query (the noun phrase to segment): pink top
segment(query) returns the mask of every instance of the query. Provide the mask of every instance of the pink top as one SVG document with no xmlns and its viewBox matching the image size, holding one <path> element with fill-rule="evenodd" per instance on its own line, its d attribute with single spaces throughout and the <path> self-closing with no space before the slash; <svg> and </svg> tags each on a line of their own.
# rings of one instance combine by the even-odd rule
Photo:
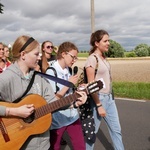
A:
<svg viewBox="0 0 150 150">
<path fill-rule="evenodd" d="M 0 73 L 2 73 L 5 69 L 6 71 L 6 69 L 11 63 L 10 62 L 6 62 L 5 67 L 3 68 L 0 67 Z"/>
<path fill-rule="evenodd" d="M 94 58 L 94 54 L 98 59 L 98 65 L 97 72 L 95 78 L 95 80 L 101 79 L 105 82 L 104 83 L 103 89 L 100 90 L 100 93 L 104 93 L 109 94 L 107 93 L 112 93 L 112 84 L 111 82 L 110 65 L 106 59 L 103 59 L 99 57 L 100 56 L 94 53 L 90 55 L 87 59 L 85 64 L 85 68 L 92 67 L 95 69 L 96 69 L 96 66 L 97 62 L 95 56 Z"/>
</svg>

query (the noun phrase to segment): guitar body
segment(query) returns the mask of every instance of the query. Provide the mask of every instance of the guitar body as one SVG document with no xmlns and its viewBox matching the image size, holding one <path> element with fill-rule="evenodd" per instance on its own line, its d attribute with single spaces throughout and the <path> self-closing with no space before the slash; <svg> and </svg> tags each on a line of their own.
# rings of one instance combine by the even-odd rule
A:
<svg viewBox="0 0 150 150">
<path fill-rule="evenodd" d="M 30 135 L 40 134 L 43 133 L 49 129 L 52 119 L 51 114 L 49 113 L 45 115 L 37 119 L 36 119 L 29 123 L 24 121 L 22 118 L 12 117 L 6 117 L 1 118 L 0 116 L 0 150 L 14 149 L 19 150 L 24 143 Z M 35 109 L 42 106 L 47 104 L 46 100 L 39 95 L 35 94 L 32 94 L 25 97 L 25 98 L 18 103 L 12 103 L 0 102 L 0 106 L 1 105 L 8 107 L 17 107 L 21 106 L 25 104 L 34 104 L 35 108 Z M 4 138 L 6 136 L 2 134 L 2 129 L 5 129 L 5 133 L 6 132 L 8 137 Z"/>
</svg>

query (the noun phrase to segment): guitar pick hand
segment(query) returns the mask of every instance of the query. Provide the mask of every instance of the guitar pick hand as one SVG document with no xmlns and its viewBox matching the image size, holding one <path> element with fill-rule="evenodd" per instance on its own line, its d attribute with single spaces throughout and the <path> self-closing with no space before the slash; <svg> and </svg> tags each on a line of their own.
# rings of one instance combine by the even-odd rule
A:
<svg viewBox="0 0 150 150">
<path fill-rule="evenodd" d="M 28 105 L 23 105 L 19 107 L 11 108 L 13 107 L 7 107 L 6 110 L 6 115 L 9 116 L 18 116 L 24 118 L 28 117 L 30 115 L 34 112 L 34 105 L 32 104 L 26 104 Z"/>
</svg>

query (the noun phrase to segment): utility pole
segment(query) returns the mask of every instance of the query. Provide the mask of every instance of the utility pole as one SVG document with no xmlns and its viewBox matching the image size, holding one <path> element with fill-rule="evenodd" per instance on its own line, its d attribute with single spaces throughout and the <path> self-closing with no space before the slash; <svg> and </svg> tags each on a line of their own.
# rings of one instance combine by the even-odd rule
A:
<svg viewBox="0 0 150 150">
<path fill-rule="evenodd" d="M 95 30 L 95 15 L 94 4 L 94 0 L 91 0 L 91 32 L 93 33 Z"/>
</svg>

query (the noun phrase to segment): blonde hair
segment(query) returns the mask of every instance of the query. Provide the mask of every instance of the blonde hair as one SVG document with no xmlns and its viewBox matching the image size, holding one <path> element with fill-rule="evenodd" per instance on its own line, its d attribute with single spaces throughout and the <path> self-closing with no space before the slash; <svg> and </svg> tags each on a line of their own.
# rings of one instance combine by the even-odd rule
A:
<svg viewBox="0 0 150 150">
<path fill-rule="evenodd" d="M 36 48 L 39 44 L 36 40 L 32 39 L 34 40 L 26 46 L 23 50 L 21 50 L 27 42 L 31 37 L 25 35 L 21 35 L 23 36 L 18 37 L 14 43 L 12 48 L 12 52 L 13 60 L 14 61 L 19 59 L 21 55 L 21 51 L 26 51 L 27 53 L 31 51 Z"/>
</svg>

